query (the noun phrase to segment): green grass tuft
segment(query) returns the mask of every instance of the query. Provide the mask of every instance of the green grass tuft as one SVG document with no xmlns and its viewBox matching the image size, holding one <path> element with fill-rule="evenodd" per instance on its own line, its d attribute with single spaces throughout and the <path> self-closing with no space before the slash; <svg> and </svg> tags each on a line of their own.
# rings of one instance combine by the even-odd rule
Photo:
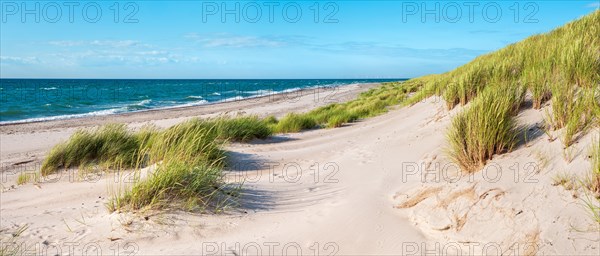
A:
<svg viewBox="0 0 600 256">
<path fill-rule="evenodd" d="M 600 198 L 600 133 L 598 137 L 592 141 L 591 156 L 592 167 L 591 174 L 591 178 L 589 183 L 588 186 L 591 191 L 596 194 L 596 196 Z"/>
<path fill-rule="evenodd" d="M 219 133 L 220 138 L 228 140 L 246 142 L 255 139 L 264 139 L 273 134 L 269 126 L 271 124 L 276 121 L 271 118 L 263 120 L 260 119 L 256 116 L 241 116 L 243 117 L 229 118 L 219 118 L 215 120 L 215 128 Z"/>
<path fill-rule="evenodd" d="M 24 172 L 18 175 L 16 183 L 18 184 L 16 185 L 22 185 L 26 184 L 30 182 L 39 182 L 41 177 L 40 177 L 39 173 L 35 172 Z"/>
<path fill-rule="evenodd" d="M 289 133 L 298 132 L 305 129 L 311 129 L 316 127 L 317 125 L 316 121 L 311 117 L 307 115 L 303 114 L 289 113 L 279 121 L 275 128 L 275 132 L 280 133 Z"/>
<path fill-rule="evenodd" d="M 127 130 L 124 124 L 109 124 L 91 131 L 81 130 L 74 133 L 67 142 L 59 144 L 52 149 L 42 165 L 41 170 L 41 174 L 45 176 L 54 173 L 62 168 L 81 167 L 94 164 L 102 165 L 108 168 L 113 168 L 122 167 L 126 168 L 133 167 L 137 160 L 137 154 L 140 144 L 139 138 Z"/>
<path fill-rule="evenodd" d="M 467 109 L 457 115 L 453 120 L 447 136 L 450 145 L 449 154 L 454 161 L 464 170 L 470 172 L 476 171 L 484 166 L 487 160 L 491 159 L 494 154 L 499 154 L 510 150 L 515 146 L 518 130 L 514 116 L 524 97 L 524 88 L 520 86 L 512 86 L 511 88 L 499 89 L 499 87 L 490 87 L 483 92 Z"/>
<path fill-rule="evenodd" d="M 221 143 L 218 137 L 223 135 L 216 131 L 216 127 L 224 124 L 218 122 L 230 122 L 225 120 L 207 121 L 193 119 L 167 129 L 158 136 L 153 146 L 143 151 L 147 157 L 150 163 L 156 163 L 156 167 L 149 177 L 138 181 L 130 189 L 115 196 L 109 204 L 109 210 L 124 210 L 161 209 L 169 207 L 186 205 L 190 209 L 211 207 L 213 203 L 213 197 L 222 182 L 222 175 L 221 170 L 224 165 L 225 154 L 221 149 Z"/>
</svg>

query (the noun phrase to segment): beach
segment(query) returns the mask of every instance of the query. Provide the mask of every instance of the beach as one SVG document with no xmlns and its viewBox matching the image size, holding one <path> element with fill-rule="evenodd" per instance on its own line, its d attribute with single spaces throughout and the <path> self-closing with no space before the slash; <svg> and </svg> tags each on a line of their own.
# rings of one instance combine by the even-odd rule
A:
<svg viewBox="0 0 600 256">
<path fill-rule="evenodd" d="M 461 173 L 445 154 L 445 132 L 461 107 L 448 110 L 443 99 L 434 96 L 408 107 L 391 107 L 388 113 L 333 129 L 319 129 L 287 134 L 278 134 L 264 140 L 254 140 L 249 143 L 232 143 L 225 146 L 230 163 L 225 175 L 231 181 L 243 181 L 238 205 L 216 214 L 170 210 L 133 213 L 123 212 L 108 213 L 105 205 L 114 192 L 131 178 L 127 173 L 107 173 L 83 176 L 68 171 L 53 175 L 42 182 L 17 186 L 15 182 L 19 172 L 37 166 L 53 145 L 67 138 L 76 129 L 96 126 L 110 122 L 124 122 L 134 129 L 148 123 L 167 127 L 192 117 L 211 117 L 223 114 L 270 115 L 281 116 L 290 111 L 303 112 L 331 102 L 314 101 L 314 90 L 291 102 L 279 95 L 273 99 L 265 98 L 180 109 L 163 110 L 102 117 L 1 126 L 3 176 L 2 203 L 2 233 L 13 232 L 23 226 L 28 227 L 18 238 L 61 255 L 73 249 L 76 254 L 94 249 L 104 254 L 113 254 L 117 249 L 120 254 L 154 255 L 173 254 L 238 255 L 419 255 L 426 253 L 449 255 L 471 252 L 469 256 L 511 251 L 518 255 L 566 255 L 576 250 L 577 254 L 592 255 L 599 251 L 597 233 L 582 200 L 586 195 L 579 189 L 568 190 L 553 184 L 553 177 L 567 168 L 583 175 L 590 168 L 585 147 L 581 147 L 567 165 L 561 157 L 562 145 L 558 140 L 549 142 L 534 125 L 542 121 L 543 110 L 525 109 L 518 116 L 520 122 L 533 126 L 531 140 L 510 153 L 494 158 L 489 166 L 498 167 L 469 176 Z M 346 101 L 378 84 L 341 86 L 329 99 L 335 102 Z M 589 145 L 593 133 L 580 140 L 581 145 Z"/>
<path fill-rule="evenodd" d="M 164 128 L 184 121 L 193 117 L 208 118 L 223 115 L 233 116 L 238 115 L 257 115 L 264 117 L 271 115 L 280 117 L 290 112 L 303 112 L 331 103 L 348 101 L 355 98 L 358 94 L 378 85 L 379 84 L 354 84 L 340 87 L 305 89 L 292 92 L 266 95 L 259 97 L 219 103 L 185 107 L 152 110 L 129 113 L 40 122 L 0 125 L 0 132 L 2 141 L 0 147 L 1 163 L 3 167 L 10 168 L 13 164 L 23 162 L 31 163 L 39 162 L 49 149 L 61 141 L 65 140 L 78 129 L 95 127 L 110 123 L 125 123 L 132 128 L 138 128 L 146 124 L 151 124 Z"/>
</svg>

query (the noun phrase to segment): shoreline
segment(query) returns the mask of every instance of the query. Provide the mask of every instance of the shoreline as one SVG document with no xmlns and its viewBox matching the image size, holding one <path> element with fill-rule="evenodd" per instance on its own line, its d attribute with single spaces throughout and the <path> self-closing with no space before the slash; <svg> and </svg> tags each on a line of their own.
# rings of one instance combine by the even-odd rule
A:
<svg viewBox="0 0 600 256">
<path fill-rule="evenodd" d="M 46 121 L 4 125 L 0 126 L 0 163 L 3 167 L 0 173 L 15 168 L 19 168 L 20 163 L 40 164 L 50 149 L 59 143 L 66 140 L 78 129 L 95 127 L 110 123 L 124 123 L 131 129 L 136 129 L 148 124 L 161 128 L 166 128 L 195 117 L 202 118 L 209 118 L 221 115 L 257 115 L 261 117 L 272 115 L 279 118 L 290 112 L 305 112 L 328 104 L 344 102 L 355 99 L 360 93 L 381 85 L 380 83 L 366 83 L 324 88 L 305 89 L 286 93 L 274 94 L 228 102 L 166 109 L 156 109 L 139 112 L 133 112 L 102 116 L 94 116 L 70 119 Z"/>
<path fill-rule="evenodd" d="M 35 117 L 16 120 L 4 121 L 0 121 L 0 126 L 14 125 L 31 123 L 42 122 L 56 121 L 74 119 L 89 118 L 124 114 L 141 113 L 139 112 L 155 111 L 184 108 L 227 103 L 265 97 L 272 97 L 281 94 L 290 94 L 298 92 L 332 88 L 353 85 L 366 84 L 368 83 L 349 83 L 351 84 L 331 85 L 321 85 L 304 87 L 304 88 L 299 87 L 287 89 L 279 91 L 273 91 L 269 89 L 265 90 L 262 89 L 251 92 L 261 92 L 258 94 L 244 97 L 239 95 L 210 102 L 205 100 L 201 100 L 201 103 L 195 102 L 185 103 L 168 106 L 159 106 L 152 108 L 130 111 L 121 111 L 110 113 L 109 112 L 116 109 L 95 110 L 90 112 L 69 114 L 52 116 Z M 93 114 L 99 112 L 108 112 L 105 114 Z M 384 82 L 373 83 L 376 84 L 380 84 Z M 153 100 L 151 99 L 145 99 L 148 100 Z"/>
<path fill-rule="evenodd" d="M 168 119 L 194 117 L 200 115 L 209 115 L 218 113 L 227 114 L 236 111 L 241 112 L 245 109 L 271 104 L 288 102 L 292 103 L 304 100 L 303 98 L 312 95 L 316 106 L 347 101 L 353 99 L 349 94 L 357 96 L 356 90 L 365 91 L 371 88 L 381 85 L 381 83 L 358 83 L 338 86 L 328 87 L 305 88 L 286 92 L 272 93 L 244 98 L 236 100 L 228 100 L 190 106 L 175 106 L 112 114 L 80 117 L 61 119 L 24 122 L 6 123 L 0 123 L 0 134 L 28 133 L 59 128 L 76 128 L 94 126 L 110 123 L 124 123 L 128 124 Z M 258 114 L 262 116 L 274 115 L 278 117 L 282 116 L 281 111 L 273 111 L 271 114 Z"/>
</svg>

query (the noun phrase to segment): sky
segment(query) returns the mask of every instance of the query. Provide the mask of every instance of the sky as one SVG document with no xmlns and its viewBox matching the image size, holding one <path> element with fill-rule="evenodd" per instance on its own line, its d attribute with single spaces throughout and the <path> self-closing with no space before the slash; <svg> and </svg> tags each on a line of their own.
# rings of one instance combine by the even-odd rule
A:
<svg viewBox="0 0 600 256">
<path fill-rule="evenodd" d="M 600 1 L 345 1 L 100 1 L 1 1 L 0 40 L 0 78 L 155 78 L 176 79 L 349 78 L 409 78 L 429 74 L 446 72 L 466 63 L 479 55 L 493 51 L 537 33 L 544 33 L 600 8 Z"/>
</svg>

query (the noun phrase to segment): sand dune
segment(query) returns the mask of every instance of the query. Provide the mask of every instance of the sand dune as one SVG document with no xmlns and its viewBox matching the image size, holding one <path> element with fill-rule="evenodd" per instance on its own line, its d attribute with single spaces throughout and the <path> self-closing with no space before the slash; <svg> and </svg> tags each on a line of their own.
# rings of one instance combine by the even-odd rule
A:
<svg viewBox="0 0 600 256">
<path fill-rule="evenodd" d="M 239 206 L 217 215 L 176 212 L 150 212 L 142 214 L 108 213 L 104 205 L 110 195 L 128 176 L 109 175 L 88 177 L 88 182 L 76 174 L 62 173 L 60 181 L 12 187 L 16 175 L 9 175 L 27 153 L 25 143 L 39 143 L 30 147 L 34 161 L 23 166 L 35 164 L 52 144 L 70 134 L 74 127 L 56 128 L 46 132 L 8 134 L 3 127 L 2 140 L 3 162 L 14 168 L 4 172 L 2 200 L 1 232 L 6 235 L 24 225 L 29 227 L 19 239 L 51 250 L 59 248 L 64 255 L 71 244 L 76 252 L 86 251 L 96 244 L 103 254 L 135 252 L 142 255 L 178 254 L 259 255 L 301 254 L 306 255 L 420 255 L 424 253 L 440 255 L 466 254 L 470 255 L 497 254 L 495 250 L 514 255 L 562 255 L 573 254 L 598 255 L 600 235 L 583 205 L 584 190 L 553 185 L 553 177 L 560 173 L 569 172 L 583 176 L 590 168 L 587 151 L 592 135 L 581 139 L 570 163 L 563 159 L 560 141 L 549 142 L 534 124 L 541 122 L 541 110 L 523 110 L 519 116 L 521 123 L 531 125 L 531 139 L 513 152 L 494 158 L 484 171 L 468 176 L 458 171 L 444 154 L 445 132 L 452 117 L 460 108 L 448 112 L 442 99 L 434 97 L 410 107 L 394 109 L 386 114 L 336 129 L 325 129 L 275 136 L 267 140 L 227 146 L 232 163 L 227 175 L 230 181 L 245 180 Z M 247 113 L 261 113 L 267 109 L 277 112 L 289 111 L 272 105 L 258 105 L 242 109 Z M 294 110 L 313 108 L 310 104 L 298 104 Z"/>
</svg>

